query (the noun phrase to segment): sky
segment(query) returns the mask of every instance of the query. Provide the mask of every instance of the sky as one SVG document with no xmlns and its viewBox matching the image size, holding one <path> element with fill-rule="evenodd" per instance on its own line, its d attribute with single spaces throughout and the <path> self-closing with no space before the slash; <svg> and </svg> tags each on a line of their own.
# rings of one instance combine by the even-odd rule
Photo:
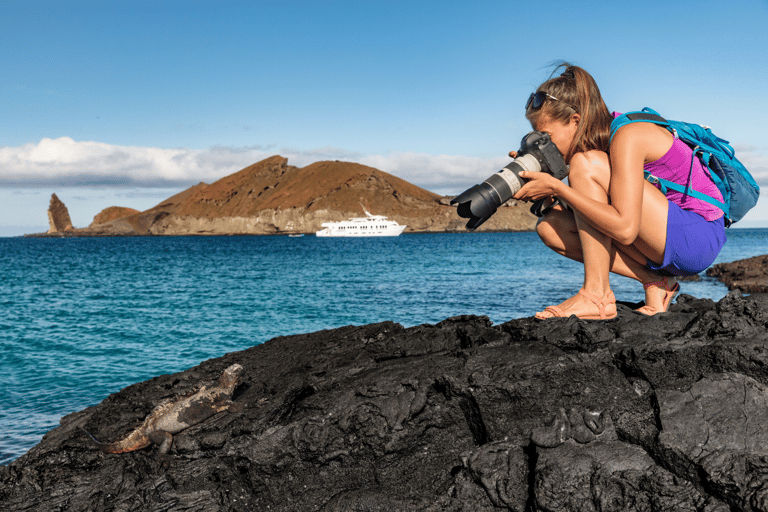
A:
<svg viewBox="0 0 768 512">
<path fill-rule="evenodd" d="M 530 127 L 524 117 L 525 100 L 551 73 L 554 63 L 565 59 L 592 73 L 610 110 L 628 111 L 650 106 L 667 118 L 707 124 L 736 148 L 737 155 L 764 189 L 760 202 L 737 226 L 768 228 L 768 0 L 718 1 L 550 1 L 546 2 L 425 0 L 277 1 L 0 0 L 0 237 L 48 230 L 47 208 L 53 192 L 66 204 L 75 227 L 85 227 L 106 206 L 127 206 L 143 211 L 197 182 L 210 183 L 270 156 L 282 155 L 299 168 L 320 160 L 344 160 L 369 165 L 440 194 L 457 194 L 503 167 Z"/>
</svg>

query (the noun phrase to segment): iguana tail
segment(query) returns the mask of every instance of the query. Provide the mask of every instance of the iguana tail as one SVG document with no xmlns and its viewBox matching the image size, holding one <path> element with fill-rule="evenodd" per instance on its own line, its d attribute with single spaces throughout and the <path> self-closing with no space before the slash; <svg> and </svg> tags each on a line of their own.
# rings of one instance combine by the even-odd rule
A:
<svg viewBox="0 0 768 512">
<path fill-rule="evenodd" d="M 133 431 L 127 436 L 119 441 L 111 443 L 102 443 L 91 434 L 85 430 L 81 428 L 92 440 L 98 449 L 99 449 L 106 453 L 124 453 L 144 448 L 150 445 L 151 441 L 148 436 L 147 437 L 140 428 Z"/>
</svg>

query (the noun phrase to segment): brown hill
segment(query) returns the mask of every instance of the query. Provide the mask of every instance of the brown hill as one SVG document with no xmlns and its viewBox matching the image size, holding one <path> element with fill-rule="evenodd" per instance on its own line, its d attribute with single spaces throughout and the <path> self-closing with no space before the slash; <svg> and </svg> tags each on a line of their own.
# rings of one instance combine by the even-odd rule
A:
<svg viewBox="0 0 768 512">
<path fill-rule="evenodd" d="M 441 203 L 442 197 L 375 168 L 351 162 L 331 161 L 317 162 L 303 168 L 288 165 L 286 157 L 273 156 L 220 179 L 212 184 L 201 183 L 169 198 L 149 210 L 122 217 L 87 230 L 97 229 L 102 234 L 155 234 L 159 235 L 313 233 L 326 221 L 336 221 L 363 215 L 363 207 L 373 214 L 386 216 L 408 226 L 407 231 L 464 231 L 465 220 L 459 218 L 454 208 Z M 524 205 L 501 209 L 480 229 L 506 231 L 531 230 L 536 221 Z"/>
<path fill-rule="evenodd" d="M 409 198 L 411 205 L 436 203 L 439 196 L 377 169 L 350 162 L 318 162 L 301 169 L 287 165 L 287 159 L 275 156 L 246 168 L 220 180 L 190 196 L 175 213 L 181 215 L 229 217 L 258 215 L 262 210 L 282 210 L 303 208 L 313 212 L 324 209 L 360 212 L 360 203 L 369 203 L 392 213 L 404 213 L 409 209 L 401 205 L 403 198 Z"/>
<path fill-rule="evenodd" d="M 121 218 L 139 213 L 139 211 L 132 208 L 113 206 L 105 209 L 95 216 L 90 227 L 94 227 L 101 224 L 106 224 Z"/>
</svg>

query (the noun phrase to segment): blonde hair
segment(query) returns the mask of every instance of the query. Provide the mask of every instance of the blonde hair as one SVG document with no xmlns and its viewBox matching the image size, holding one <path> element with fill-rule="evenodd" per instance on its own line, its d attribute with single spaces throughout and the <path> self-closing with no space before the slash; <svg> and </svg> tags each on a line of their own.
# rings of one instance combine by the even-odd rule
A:
<svg viewBox="0 0 768 512">
<path fill-rule="evenodd" d="M 564 158 L 567 163 L 575 153 L 597 149 L 608 153 L 610 140 L 610 125 L 613 117 L 605 104 L 595 81 L 591 75 L 583 69 L 563 61 L 555 69 L 549 79 L 539 86 L 538 91 L 543 91 L 559 101 L 548 98 L 538 110 L 529 109 L 526 113 L 526 117 L 534 128 L 542 116 L 546 115 L 552 120 L 568 123 L 574 113 L 580 114 L 580 121 L 573 141 Z M 554 76 L 560 69 L 564 71 L 558 76 Z"/>
</svg>

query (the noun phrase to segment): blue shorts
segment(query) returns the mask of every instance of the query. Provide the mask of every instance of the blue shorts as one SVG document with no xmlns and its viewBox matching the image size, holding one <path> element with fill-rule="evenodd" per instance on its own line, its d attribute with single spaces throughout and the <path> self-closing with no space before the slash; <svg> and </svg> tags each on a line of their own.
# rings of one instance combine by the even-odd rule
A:
<svg viewBox="0 0 768 512">
<path fill-rule="evenodd" d="M 713 263 L 726 241 L 724 222 L 724 217 L 713 221 L 707 221 L 699 215 L 693 212 L 682 210 L 677 204 L 669 202 L 666 242 L 663 262 L 659 265 L 648 260 L 646 266 L 650 269 L 662 275 L 673 276 L 681 276 L 694 275 L 703 271 Z"/>
</svg>

